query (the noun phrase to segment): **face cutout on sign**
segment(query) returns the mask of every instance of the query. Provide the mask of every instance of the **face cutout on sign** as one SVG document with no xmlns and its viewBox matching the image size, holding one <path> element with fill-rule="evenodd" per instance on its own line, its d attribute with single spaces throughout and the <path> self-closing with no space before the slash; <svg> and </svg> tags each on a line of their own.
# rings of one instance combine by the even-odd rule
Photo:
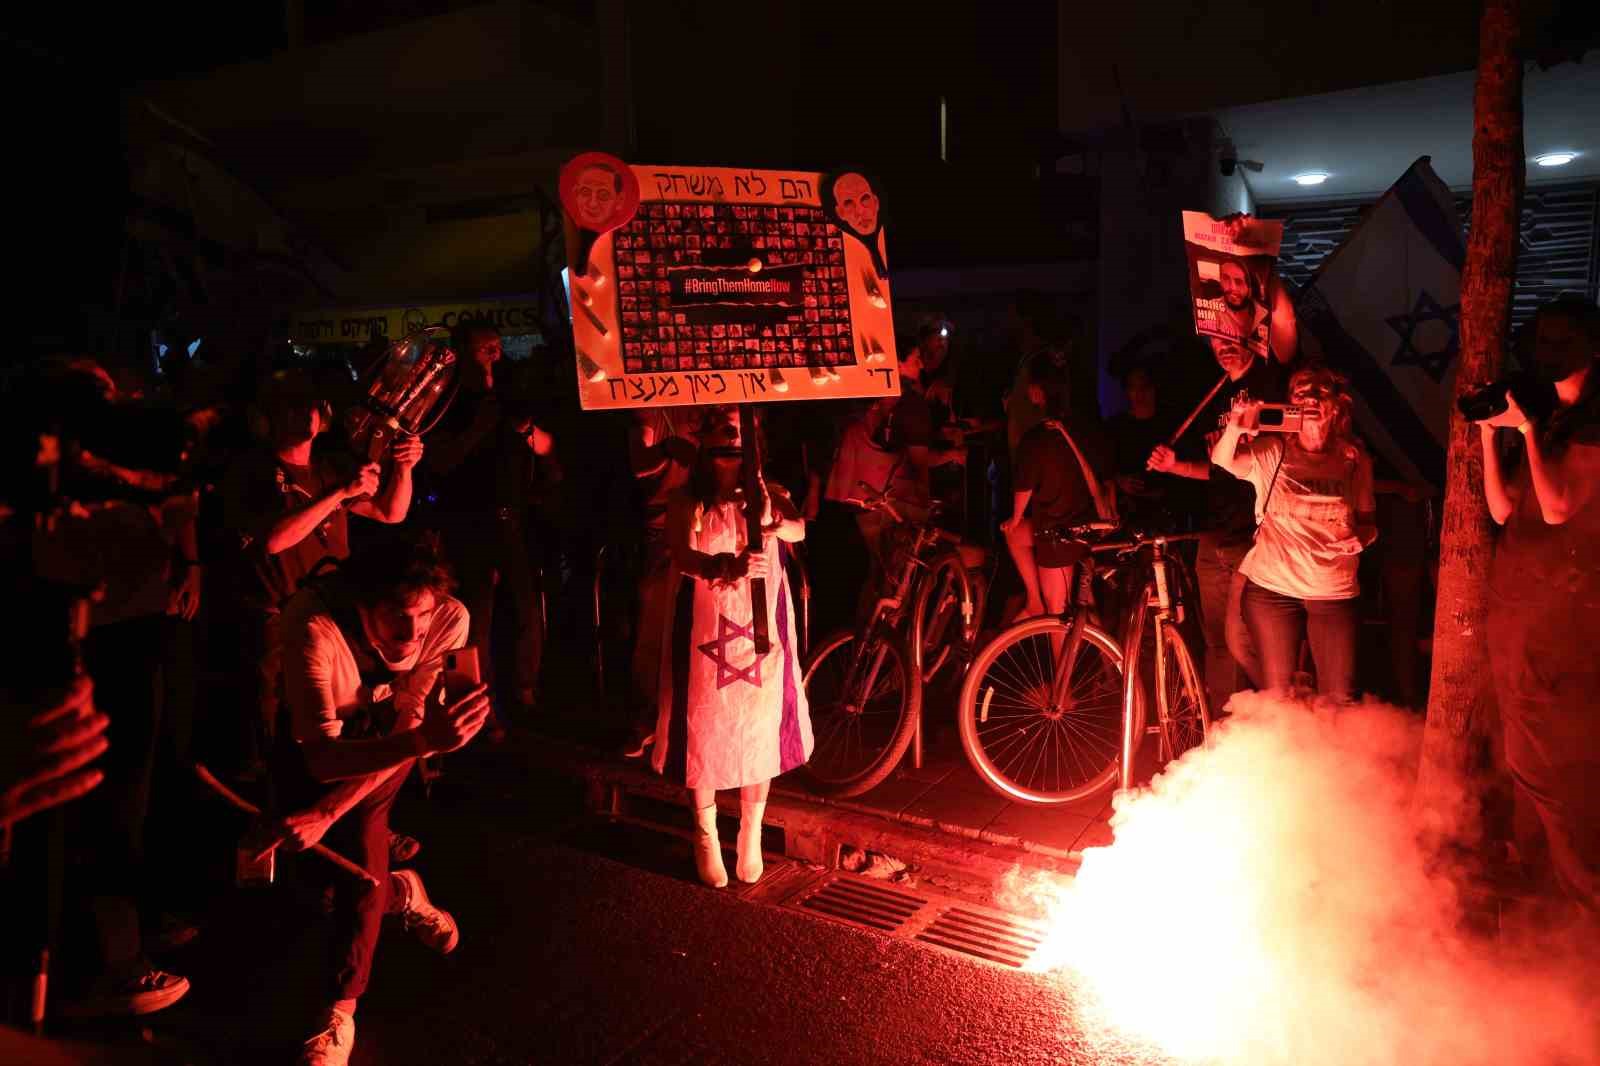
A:
<svg viewBox="0 0 1600 1066">
<path fill-rule="evenodd" d="M 834 211 L 837 216 L 855 231 L 856 235 L 865 238 L 876 233 L 879 202 L 867 179 L 858 173 L 851 172 L 843 175 L 835 182 L 833 189 Z"/>
<path fill-rule="evenodd" d="M 846 171 L 824 179 L 821 195 L 823 206 L 839 223 L 843 232 L 859 240 L 868 250 L 878 277 L 888 276 L 882 238 L 881 201 L 877 191 L 866 176 L 857 171 Z M 872 279 L 865 279 L 865 283 L 871 288 Z"/>
<path fill-rule="evenodd" d="M 562 169 L 559 178 L 559 195 L 567 218 L 581 236 L 576 245 L 580 253 L 570 265 L 575 274 L 583 276 L 587 273 L 588 255 L 595 238 L 631 221 L 640 205 L 640 191 L 637 179 L 630 168 L 619 159 L 606 153 L 590 152 L 573 157 Z"/>
<path fill-rule="evenodd" d="M 610 228 L 608 224 L 616 210 L 622 193 L 622 177 L 607 167 L 597 164 L 587 168 L 578 174 L 574 183 L 573 199 L 575 207 L 574 215 L 581 227 L 599 232 Z"/>
</svg>

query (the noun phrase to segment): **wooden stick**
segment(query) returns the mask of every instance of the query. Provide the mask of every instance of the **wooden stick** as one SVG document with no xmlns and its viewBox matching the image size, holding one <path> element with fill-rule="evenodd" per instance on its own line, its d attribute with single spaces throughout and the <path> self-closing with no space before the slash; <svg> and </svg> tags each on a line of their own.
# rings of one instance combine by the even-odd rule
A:
<svg viewBox="0 0 1600 1066">
<path fill-rule="evenodd" d="M 766 501 L 761 490 L 761 472 L 762 462 L 756 414 L 748 405 L 741 405 L 739 409 L 747 531 L 747 543 L 752 555 L 764 552 L 764 533 L 761 520 Z M 768 626 L 766 579 L 754 577 L 751 582 L 753 642 L 757 656 L 765 656 L 772 646 Z"/>
<path fill-rule="evenodd" d="M 262 816 L 261 810 L 230 789 L 214 776 L 204 765 L 197 762 L 192 767 L 201 782 L 237 809 L 256 817 Z M 368 871 L 334 851 L 320 844 L 314 844 L 307 850 L 320 856 L 351 875 L 363 880 L 373 887 L 379 887 L 379 882 Z"/>
<path fill-rule="evenodd" d="M 1171 437 L 1168 442 L 1168 447 L 1175 447 L 1194 422 L 1216 396 L 1229 380 L 1228 375 L 1224 374 L 1218 382 L 1206 395 Z"/>
</svg>

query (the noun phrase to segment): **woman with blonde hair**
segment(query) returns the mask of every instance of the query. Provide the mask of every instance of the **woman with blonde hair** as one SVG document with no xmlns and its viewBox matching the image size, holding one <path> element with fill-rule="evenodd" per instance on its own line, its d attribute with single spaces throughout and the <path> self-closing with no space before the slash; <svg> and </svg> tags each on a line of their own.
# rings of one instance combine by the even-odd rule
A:
<svg viewBox="0 0 1600 1066">
<path fill-rule="evenodd" d="M 1212 452 L 1213 463 L 1256 488 L 1256 541 L 1239 567 L 1246 580 L 1242 603 L 1245 623 L 1260 654 L 1266 689 L 1289 691 L 1302 639 L 1309 640 L 1320 693 L 1344 702 L 1353 698 L 1358 624 L 1358 554 L 1377 539 L 1372 460 L 1351 429 L 1351 397 L 1346 379 L 1322 365 L 1309 365 L 1289 378 L 1289 403 L 1300 419 L 1297 432 L 1261 434 L 1259 402 L 1236 403 Z"/>
</svg>

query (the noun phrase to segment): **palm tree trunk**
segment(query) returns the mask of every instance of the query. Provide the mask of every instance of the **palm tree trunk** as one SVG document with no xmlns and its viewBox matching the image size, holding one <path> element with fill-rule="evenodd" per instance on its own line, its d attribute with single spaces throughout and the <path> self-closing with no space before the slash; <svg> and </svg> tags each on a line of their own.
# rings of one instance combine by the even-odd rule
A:
<svg viewBox="0 0 1600 1066">
<path fill-rule="evenodd" d="M 1431 683 L 1418 792 L 1419 812 L 1439 830 L 1448 830 L 1461 810 L 1459 784 L 1479 760 L 1493 719 L 1486 635 L 1488 570 L 1492 548 L 1491 525 L 1482 491 L 1482 464 L 1478 430 L 1452 411 L 1448 454 Z M 1498 376 L 1509 339 L 1511 300 L 1519 240 L 1519 218 L 1525 178 L 1522 101 L 1521 0 L 1484 0 L 1480 26 L 1478 74 L 1475 95 L 1473 199 L 1467 258 L 1461 282 L 1461 363 L 1457 380 L 1457 393 Z"/>
</svg>

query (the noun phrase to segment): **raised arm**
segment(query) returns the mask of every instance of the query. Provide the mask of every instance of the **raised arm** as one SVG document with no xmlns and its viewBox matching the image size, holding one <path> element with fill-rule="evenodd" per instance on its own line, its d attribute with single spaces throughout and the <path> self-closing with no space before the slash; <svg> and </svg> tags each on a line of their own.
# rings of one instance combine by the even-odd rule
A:
<svg viewBox="0 0 1600 1066">
<path fill-rule="evenodd" d="M 397 524 L 405 520 L 413 494 L 413 470 L 424 454 L 421 438 L 409 434 L 396 439 L 391 446 L 389 475 L 383 479 L 379 491 L 369 499 L 361 500 L 350 507 L 352 513 L 388 524 Z"/>
<path fill-rule="evenodd" d="M 370 463 L 363 466 L 350 482 L 338 486 L 311 500 L 301 507 L 278 516 L 265 526 L 262 537 L 267 554 L 277 554 L 288 550 L 307 538 L 347 500 L 376 492 L 379 484 L 379 465 Z"/>
<path fill-rule="evenodd" d="M 1269 277 L 1270 301 L 1270 346 L 1273 355 L 1279 363 L 1288 364 L 1294 360 L 1298 352 L 1298 327 L 1296 309 L 1280 276 L 1275 269 Z"/>
<path fill-rule="evenodd" d="M 1491 518 L 1498 525 L 1504 525 L 1515 508 L 1505 482 L 1501 459 L 1495 439 L 1495 428 L 1485 421 L 1479 424 L 1483 457 L 1485 498 Z"/>
<path fill-rule="evenodd" d="M 1238 447 L 1241 439 L 1246 436 L 1245 425 L 1254 423 L 1252 408 L 1259 407 L 1257 403 L 1237 404 L 1230 409 L 1226 422 L 1211 453 L 1211 462 L 1241 480 L 1248 480 L 1251 468 L 1248 451 L 1241 455 Z"/>
</svg>

